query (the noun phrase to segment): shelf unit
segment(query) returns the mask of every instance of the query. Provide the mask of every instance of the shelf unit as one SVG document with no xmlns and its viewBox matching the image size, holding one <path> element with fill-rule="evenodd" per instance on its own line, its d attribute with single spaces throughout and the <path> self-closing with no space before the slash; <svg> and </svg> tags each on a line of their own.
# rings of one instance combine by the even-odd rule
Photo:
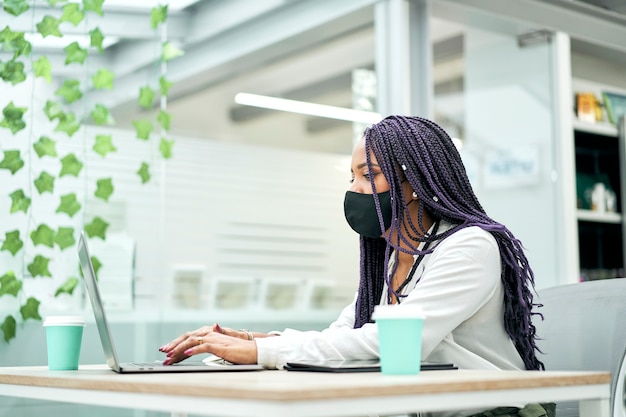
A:
<svg viewBox="0 0 626 417">
<path fill-rule="evenodd" d="M 580 269 L 583 279 L 600 279 L 624 276 L 625 246 L 626 230 L 624 218 L 625 199 L 624 157 L 623 140 L 617 126 L 607 123 L 588 123 L 575 119 L 573 123 L 574 133 L 577 191 L 577 213 Z M 602 182 L 615 192 L 616 211 L 594 211 L 590 209 L 587 190 L 593 182 Z"/>
</svg>

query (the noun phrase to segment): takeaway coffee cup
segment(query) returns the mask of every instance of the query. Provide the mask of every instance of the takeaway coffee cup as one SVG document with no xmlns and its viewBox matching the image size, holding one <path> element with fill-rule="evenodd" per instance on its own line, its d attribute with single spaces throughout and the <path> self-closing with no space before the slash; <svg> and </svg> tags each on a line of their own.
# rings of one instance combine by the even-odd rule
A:
<svg viewBox="0 0 626 417">
<path fill-rule="evenodd" d="M 85 321 L 83 317 L 79 316 L 47 316 L 43 325 L 46 330 L 48 365 L 49 370 L 74 370 L 78 369 L 79 360 L 82 341 L 83 329 L 85 325 Z"/>
<path fill-rule="evenodd" d="M 422 332 L 424 317 L 422 309 L 416 306 L 398 305 L 380 305 L 375 307 L 373 317 L 377 324 L 381 370 L 383 374 L 416 374 L 420 373 L 422 338 Z"/>
</svg>

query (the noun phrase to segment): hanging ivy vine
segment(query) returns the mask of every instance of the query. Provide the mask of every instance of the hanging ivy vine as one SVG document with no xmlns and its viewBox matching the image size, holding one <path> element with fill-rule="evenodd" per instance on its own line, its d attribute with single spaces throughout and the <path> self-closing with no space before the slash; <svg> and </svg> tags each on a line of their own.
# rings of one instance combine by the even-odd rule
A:
<svg viewBox="0 0 626 417">
<path fill-rule="evenodd" d="M 0 207 L 0 211 L 7 210 L 11 216 L 21 212 L 28 217 L 28 227 L 5 231 L 0 238 L 0 252 L 9 252 L 13 258 L 21 257 L 22 270 L 4 270 L 0 264 L 0 297 L 12 297 L 19 301 L 19 310 L 0 318 L 3 341 L 8 342 L 16 337 L 19 322 L 42 319 L 39 312 L 41 300 L 24 294 L 24 279 L 44 279 L 52 277 L 49 266 L 54 260 L 39 253 L 39 248 L 58 249 L 63 252 L 76 246 L 77 231 L 71 226 L 59 226 L 55 229 L 44 223 L 38 223 L 33 215 L 33 206 L 37 204 L 35 192 L 40 196 L 49 193 L 54 195 L 55 187 L 67 177 L 80 177 L 85 162 L 75 153 L 60 155 L 57 150 L 58 134 L 70 138 L 78 132 L 87 120 L 98 126 L 115 124 L 109 108 L 98 102 L 81 116 L 72 112 L 70 105 L 83 99 L 84 93 L 90 90 L 113 90 L 116 75 L 107 68 L 97 68 L 86 84 L 77 79 L 64 79 L 60 86 L 39 110 L 32 101 L 24 104 L 24 97 L 14 97 L 2 110 L 0 121 L 0 137 L 10 132 L 16 142 L 25 137 L 38 160 L 55 159 L 61 164 L 58 172 L 36 171 L 21 143 L 5 148 L 0 141 L 0 184 L 3 176 L 14 176 L 23 169 L 28 172 L 28 179 L 21 188 L 9 190 L 10 207 Z M 168 9 L 168 5 L 158 5 L 151 10 L 149 23 L 159 38 L 161 54 L 155 61 L 161 64 L 158 80 L 152 85 L 141 86 L 138 92 L 138 105 L 146 109 L 152 108 L 158 93 L 161 97 L 161 108 L 153 120 L 148 118 L 132 121 L 138 140 L 151 140 L 156 126 L 160 128 L 159 149 L 163 158 L 171 158 L 174 141 L 167 138 L 172 118 L 166 109 L 166 99 L 172 83 L 166 79 L 166 63 L 184 53 L 164 38 Z M 12 56 L 6 62 L 0 61 L 0 82 L 15 85 L 25 82 L 29 77 L 40 78 L 52 84 L 54 68 L 47 56 L 32 57 L 32 46 L 25 33 L 11 30 L 11 16 L 17 17 L 35 8 L 35 4 L 22 0 L 3 0 L 0 21 L 9 23 L 0 30 L 0 51 Z M 79 26 L 91 13 L 104 16 L 103 5 L 106 0 L 83 0 L 79 3 L 70 3 L 66 0 L 46 0 L 49 12 L 31 28 L 45 38 L 49 36 L 63 38 L 62 26 L 67 25 Z M 104 53 L 103 43 L 106 38 L 100 28 L 96 27 L 88 32 L 89 46 L 83 49 L 78 42 L 70 42 L 64 49 L 65 57 L 64 66 L 85 65 L 92 53 Z M 57 216 L 60 224 L 66 219 L 73 219 L 83 208 L 80 202 L 84 189 L 59 196 L 58 205 L 49 208 L 52 216 Z M 55 127 L 51 133 L 36 137 L 32 129 L 29 135 L 26 130 L 28 123 L 24 116 L 29 112 L 41 111 Z M 117 151 L 112 135 L 99 134 L 85 140 L 92 141 L 91 149 L 103 158 Z M 99 237 L 105 241 L 109 223 L 100 217 L 94 217 L 90 223 L 82 225 L 89 238 Z M 95 197 L 107 203 L 116 190 L 112 177 L 96 179 Z M 73 293 L 80 280 L 77 276 L 68 276 L 56 290 L 54 296 Z M 137 182 L 146 183 L 151 179 L 149 158 L 138 163 Z M 27 253 L 24 242 L 30 238 L 35 253 Z M 93 256 L 94 268 L 98 271 L 103 264 Z"/>
</svg>

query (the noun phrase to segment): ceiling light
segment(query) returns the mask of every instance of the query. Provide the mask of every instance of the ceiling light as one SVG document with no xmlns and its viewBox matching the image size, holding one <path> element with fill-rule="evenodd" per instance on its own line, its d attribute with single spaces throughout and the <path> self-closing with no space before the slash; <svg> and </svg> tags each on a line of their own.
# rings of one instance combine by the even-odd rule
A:
<svg viewBox="0 0 626 417">
<path fill-rule="evenodd" d="M 373 124 L 383 119 L 378 113 L 347 108 L 306 102 L 260 95 L 245 93 L 238 93 L 235 97 L 235 102 L 239 104 L 277 110 L 296 113 L 355 122 Z"/>
</svg>

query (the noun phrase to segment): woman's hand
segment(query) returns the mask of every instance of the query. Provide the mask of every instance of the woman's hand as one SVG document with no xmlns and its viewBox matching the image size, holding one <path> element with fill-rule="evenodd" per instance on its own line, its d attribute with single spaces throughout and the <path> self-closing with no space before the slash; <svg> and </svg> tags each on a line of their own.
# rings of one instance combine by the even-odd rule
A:
<svg viewBox="0 0 626 417">
<path fill-rule="evenodd" d="M 235 330 L 228 328 L 222 328 L 216 323 L 211 326 L 204 326 L 194 331 L 185 333 L 162 347 L 158 350 L 167 354 L 167 358 L 162 364 L 170 365 L 181 361 L 193 355 L 201 353 L 210 353 L 218 356 L 230 362 L 238 364 L 257 364 L 257 355 L 256 344 L 253 340 L 249 340 L 249 332 L 240 330 Z"/>
</svg>

